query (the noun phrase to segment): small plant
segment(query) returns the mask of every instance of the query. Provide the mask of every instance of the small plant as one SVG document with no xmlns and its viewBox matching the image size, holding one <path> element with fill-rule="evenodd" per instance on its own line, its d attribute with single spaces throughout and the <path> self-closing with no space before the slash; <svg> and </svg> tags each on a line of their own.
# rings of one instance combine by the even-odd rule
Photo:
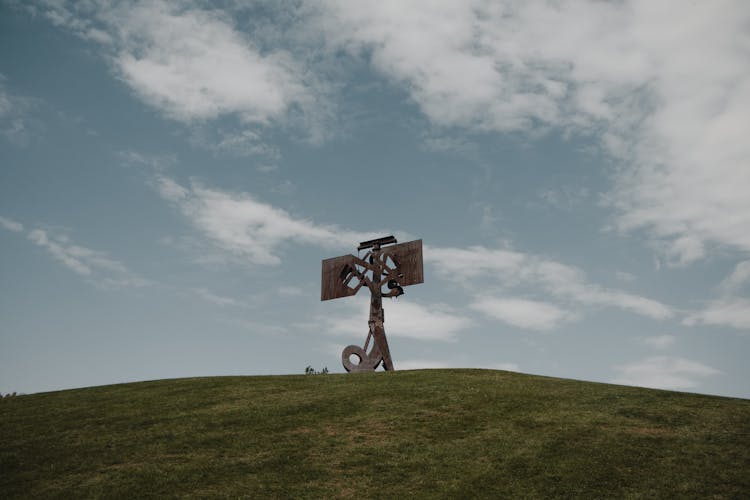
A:
<svg viewBox="0 0 750 500">
<path fill-rule="evenodd" d="M 327 366 L 322 369 L 323 370 L 317 371 L 310 365 L 308 365 L 305 369 L 305 374 L 308 375 L 321 375 L 328 374 L 328 370 Z"/>
</svg>

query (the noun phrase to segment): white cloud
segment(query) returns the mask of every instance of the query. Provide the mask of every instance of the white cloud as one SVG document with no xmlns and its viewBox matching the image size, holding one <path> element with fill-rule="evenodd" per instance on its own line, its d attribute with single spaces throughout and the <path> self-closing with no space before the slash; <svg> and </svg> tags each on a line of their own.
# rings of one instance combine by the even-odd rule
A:
<svg viewBox="0 0 750 500">
<path fill-rule="evenodd" d="M 0 72 L 0 135 L 12 143 L 18 146 L 24 146 L 28 145 L 30 139 L 29 122 L 29 112 L 35 104 L 34 100 L 14 94 L 7 90 L 5 84 L 5 78 Z"/>
<path fill-rule="evenodd" d="M 237 113 L 245 122 L 264 123 L 280 116 L 293 102 L 305 99 L 305 90 L 295 74 L 296 70 L 290 57 L 281 52 L 262 55 L 241 34 L 234 30 L 229 21 L 214 12 L 176 9 L 173 4 L 153 2 L 118 11 L 118 35 L 122 42 L 115 59 L 124 80 L 147 102 L 181 122 L 216 118 L 222 114 Z"/>
<path fill-rule="evenodd" d="M 345 230 L 333 225 L 321 225 L 305 219 L 295 217 L 283 210 L 257 200 L 247 193 L 231 193 L 205 187 L 195 181 L 188 189 L 165 176 L 157 176 L 156 187 L 163 198 L 175 205 L 205 237 L 226 253 L 240 260 L 259 265 L 278 265 L 281 261 L 277 254 L 279 247 L 286 243 L 311 244 L 327 248 L 351 247 L 352 242 L 362 241 L 380 235 L 376 233 L 363 233 Z"/>
<path fill-rule="evenodd" d="M 217 152 L 227 152 L 237 155 L 278 154 L 261 139 L 263 127 L 270 125 L 290 126 L 303 130 L 313 142 L 320 141 L 328 132 L 323 122 L 333 117 L 323 82 L 307 68 L 304 54 L 299 60 L 278 45 L 280 40 L 264 41 L 264 30 L 247 33 L 238 28 L 231 10 L 196 1 L 124 1 L 79 2 L 49 0 L 41 2 L 40 12 L 56 25 L 70 30 L 86 40 L 98 45 L 102 53 L 110 62 L 116 76 L 131 88 L 137 97 L 174 120 L 195 126 L 198 142 Z M 226 116 L 237 119 L 235 130 L 219 130 L 216 138 L 213 127 L 205 127 L 205 122 Z"/>
<path fill-rule="evenodd" d="M 750 260 L 746 260 L 738 263 L 730 276 L 729 276 L 720 283 L 719 288 L 724 294 L 731 294 L 737 292 L 750 283 Z"/>
<path fill-rule="evenodd" d="M 634 281 L 636 277 L 632 274 L 627 272 L 621 271 L 615 271 L 615 276 L 617 280 L 624 282 L 632 282 Z"/>
<path fill-rule="evenodd" d="M 656 349 L 665 349 L 675 344 L 676 339 L 677 338 L 673 335 L 664 334 L 666 335 L 661 335 L 643 338 L 642 340 L 644 344 Z"/>
<path fill-rule="evenodd" d="M 256 168 L 259 172 L 264 173 L 269 173 L 278 170 L 278 165 L 275 165 L 263 164 L 261 165 L 260 165 Z"/>
<path fill-rule="evenodd" d="M 441 304 L 422 305 L 406 301 L 392 300 L 384 303 L 385 315 L 385 326 L 388 337 L 401 337 L 422 340 L 455 341 L 458 334 L 474 324 L 469 318 L 456 313 L 452 308 Z M 344 301 L 337 310 L 315 319 L 316 330 L 333 335 L 347 335 L 363 341 L 367 333 L 367 323 L 369 312 L 369 300 L 362 296 Z"/>
<path fill-rule="evenodd" d="M 28 232 L 28 238 L 37 245 L 43 248 L 56 260 L 75 273 L 86 278 L 95 285 L 104 288 L 137 287 L 149 285 L 151 282 L 132 273 L 120 262 L 110 258 L 104 253 L 80 246 L 72 243 L 67 236 L 51 234 L 44 230 L 35 229 Z"/>
<path fill-rule="evenodd" d="M 528 130 L 538 124 L 592 128 L 628 109 L 623 103 L 628 93 L 644 84 L 653 69 L 647 54 L 640 53 L 636 41 L 637 13 L 627 2 L 615 4 L 580 1 L 544 3 L 492 2 L 474 0 L 463 2 L 399 2 L 329 1 L 318 22 L 332 44 L 356 54 L 366 54 L 378 70 L 404 86 L 425 114 L 436 124 L 503 131 Z"/>
<path fill-rule="evenodd" d="M 237 156 L 259 156 L 271 161 L 278 161 L 281 157 L 281 153 L 278 148 L 265 142 L 260 132 L 247 129 L 237 131 L 218 129 L 215 134 L 208 133 L 204 130 L 199 130 L 193 134 L 193 141 L 199 145 L 212 150 L 216 153 L 227 153 Z"/>
<path fill-rule="evenodd" d="M 10 96 L 9 96 L 2 83 L 5 78 L 0 73 L 0 118 L 4 117 L 5 115 L 9 114 L 13 107 Z"/>
<path fill-rule="evenodd" d="M 688 315 L 682 322 L 687 325 L 708 324 L 708 325 L 727 326 L 742 330 L 750 330 L 750 300 L 743 295 L 750 283 L 750 261 L 742 261 L 736 265 L 732 273 L 720 283 L 717 288 L 719 297 L 708 302 L 703 308 Z"/>
<path fill-rule="evenodd" d="M 276 290 L 277 294 L 282 296 L 291 297 L 300 296 L 304 295 L 304 289 L 300 287 L 294 286 L 279 286 Z"/>
<path fill-rule="evenodd" d="M 644 227 L 666 242 L 668 252 L 679 265 L 703 257 L 707 244 L 716 243 L 746 250 L 750 249 L 750 199 L 747 194 L 750 183 L 750 145 L 745 138 L 749 131 L 746 117 L 750 106 L 750 47 L 747 28 L 750 12 L 743 3 L 720 2 L 708 4 L 694 4 L 687 8 L 678 2 L 679 15 L 675 17 L 673 9 L 641 7 L 641 43 L 655 62 L 652 81 L 655 106 L 632 141 L 637 164 L 619 178 L 616 188 L 616 205 L 621 211 L 620 225 L 625 229 Z M 669 17 L 672 23 L 659 22 Z"/>
<path fill-rule="evenodd" d="M 657 301 L 616 289 L 607 288 L 587 282 L 584 271 L 577 268 L 537 256 L 506 249 L 490 249 L 480 246 L 464 248 L 441 248 L 429 247 L 425 252 L 425 260 L 434 265 L 438 274 L 445 278 L 460 283 L 464 283 L 481 278 L 489 278 L 506 289 L 523 285 L 530 285 L 540 288 L 560 300 L 593 306 L 604 306 L 615 307 L 655 319 L 665 319 L 674 315 L 669 307 Z"/>
<path fill-rule="evenodd" d="M 172 166 L 176 163 L 177 159 L 174 154 L 146 155 L 130 150 L 118 151 L 118 155 L 121 160 L 123 165 L 132 168 L 138 168 L 143 169 L 149 176 L 154 172 L 164 172 L 167 168 Z"/>
<path fill-rule="evenodd" d="M 269 190 L 273 193 L 284 195 L 290 195 L 295 193 L 297 189 L 297 185 L 290 180 L 287 179 L 280 182 Z"/>
<path fill-rule="evenodd" d="M 87 276 L 92 273 L 90 266 L 84 263 L 81 258 L 80 252 L 76 251 L 70 251 L 62 245 L 49 239 L 45 231 L 37 229 L 30 231 L 28 235 L 29 239 L 38 245 L 46 249 L 53 257 L 71 270 L 81 275 Z"/>
<path fill-rule="evenodd" d="M 7 230 L 15 232 L 22 232 L 24 228 L 21 223 L 6 217 L 0 216 L 0 226 Z"/>
<path fill-rule="evenodd" d="M 331 1 L 317 21 L 332 46 L 368 58 L 379 71 L 403 87 L 433 124 L 496 131 L 531 131 L 552 127 L 600 138 L 602 147 L 621 163 L 609 201 L 617 216 L 617 227 L 623 231 L 646 229 L 675 266 L 705 257 L 707 245 L 718 244 L 750 251 L 750 140 L 750 125 L 746 117 L 750 109 L 750 31 L 750 11 L 742 0 L 702 3 L 637 0 L 617 2 L 574 0 L 558 2 L 490 2 L 483 0 L 461 2 Z"/>
<path fill-rule="evenodd" d="M 738 297 L 724 297 L 710 302 L 701 310 L 691 314 L 684 320 L 684 324 L 689 325 L 704 324 L 722 326 L 727 326 L 742 330 L 750 330 L 750 299 Z"/>
<path fill-rule="evenodd" d="M 195 295 L 211 303 L 222 307 L 227 306 L 241 306 L 245 304 L 233 298 L 216 294 L 204 288 L 192 288 L 190 291 Z"/>
<path fill-rule="evenodd" d="M 3 82 L 5 79 L 1 73 L 0 76 L 0 120 L 3 122 L 13 113 L 15 108 L 14 99 L 8 92 L 5 88 Z"/>
<path fill-rule="evenodd" d="M 589 189 L 583 186 L 564 185 L 559 187 L 543 189 L 538 193 L 540 198 L 547 204 L 558 209 L 569 210 L 582 203 L 590 197 Z"/>
<path fill-rule="evenodd" d="M 481 246 L 473 246 L 465 248 L 435 247 L 425 247 L 425 260 L 434 265 L 437 272 L 443 277 L 457 281 L 463 281 L 487 275 L 491 275 L 502 281 L 517 284 L 525 274 L 527 255 L 520 252 L 504 249 L 491 249 Z"/>
<path fill-rule="evenodd" d="M 535 330 L 552 330 L 564 322 L 574 320 L 577 315 L 545 302 L 514 298 L 506 298 L 484 297 L 471 302 L 470 307 L 491 317 L 520 328 Z"/>
<path fill-rule="evenodd" d="M 605 288 L 598 285 L 587 283 L 583 271 L 569 266 L 550 261 L 539 262 L 537 271 L 540 279 L 551 293 L 561 297 L 566 297 L 584 304 L 615 307 L 655 319 L 669 319 L 673 314 L 669 307 L 657 301 L 615 289 Z"/>
<path fill-rule="evenodd" d="M 459 125 L 489 129 L 514 130 L 528 125 L 530 115 L 540 118 L 554 112 L 554 100 L 540 92 L 535 92 L 533 88 L 546 82 L 525 81 L 521 78 L 506 78 L 502 71 L 503 61 L 502 47 L 498 49 L 491 39 L 496 31 L 504 31 L 512 38 L 512 23 L 503 21 L 502 16 L 494 14 L 477 2 L 404 3 L 387 1 L 375 2 L 327 2 L 329 10 L 323 13 L 321 23 L 332 43 L 355 53 L 368 53 L 377 69 L 405 86 L 426 115 L 438 124 Z"/>
<path fill-rule="evenodd" d="M 722 373 L 720 371 L 695 361 L 677 357 L 656 356 L 647 358 L 641 361 L 617 367 L 615 368 L 621 374 L 611 383 L 626 385 L 665 389 L 692 389 L 699 385 L 698 379 Z"/>
<path fill-rule="evenodd" d="M 72 30 L 84 38 L 97 42 L 109 53 L 120 77 L 145 101 L 174 119 L 185 122 L 212 119 L 224 114 L 235 114 L 245 122 L 263 124 L 280 117 L 295 103 L 299 104 L 310 99 L 302 81 L 301 72 L 289 54 L 282 51 L 260 51 L 248 37 L 236 29 L 230 16 L 218 10 L 203 9 L 189 2 L 157 2 L 100 2 L 96 4 L 76 4 L 72 2 L 48 2 L 43 13 L 56 24 Z"/>
</svg>

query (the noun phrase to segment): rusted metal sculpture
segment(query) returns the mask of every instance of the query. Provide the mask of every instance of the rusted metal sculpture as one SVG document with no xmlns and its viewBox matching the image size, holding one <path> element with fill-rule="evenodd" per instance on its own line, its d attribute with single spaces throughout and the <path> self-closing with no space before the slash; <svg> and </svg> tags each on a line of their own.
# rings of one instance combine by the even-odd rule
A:
<svg viewBox="0 0 750 500">
<path fill-rule="evenodd" d="M 368 334 L 363 347 L 356 345 L 349 345 L 342 351 L 342 363 L 347 372 L 357 372 L 372 371 L 382 364 L 385 370 L 394 370 L 393 364 L 384 328 L 384 311 L 382 305 L 382 297 L 397 297 L 404 294 L 403 287 L 423 282 L 422 239 L 399 244 L 394 236 L 361 242 L 357 251 L 368 250 L 363 257 L 348 255 L 322 260 L 322 276 L 321 297 L 322 301 L 355 295 L 365 285 L 371 292 Z M 352 355 L 360 359 L 355 365 L 350 359 Z M 383 287 L 387 288 L 388 292 L 383 292 Z M 372 340 L 372 348 L 367 351 Z"/>
</svg>

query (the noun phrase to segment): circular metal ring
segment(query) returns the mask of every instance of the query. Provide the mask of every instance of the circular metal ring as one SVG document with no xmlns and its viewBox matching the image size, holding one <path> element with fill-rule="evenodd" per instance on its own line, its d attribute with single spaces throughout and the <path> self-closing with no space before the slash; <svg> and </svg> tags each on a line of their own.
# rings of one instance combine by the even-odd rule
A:
<svg viewBox="0 0 750 500">
<path fill-rule="evenodd" d="M 347 372 L 370 371 L 373 369 L 371 360 L 365 351 L 360 347 L 356 345 L 348 345 L 342 352 L 342 363 Z M 352 354 L 359 358 L 359 362 L 355 364 L 349 359 Z"/>
</svg>

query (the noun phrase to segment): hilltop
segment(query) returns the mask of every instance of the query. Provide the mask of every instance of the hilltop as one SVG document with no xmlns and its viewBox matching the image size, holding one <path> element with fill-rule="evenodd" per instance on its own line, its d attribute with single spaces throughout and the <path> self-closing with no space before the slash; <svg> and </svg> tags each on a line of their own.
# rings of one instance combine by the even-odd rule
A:
<svg viewBox="0 0 750 500">
<path fill-rule="evenodd" d="M 677 497 L 750 498 L 750 400 L 735 399 L 567 380 L 488 370 L 426 370 L 349 375 L 222 377 L 152 381 L 20 396 L 0 400 L 0 494 L 4 497 L 292 497 L 296 498 L 515 497 Z"/>
</svg>

